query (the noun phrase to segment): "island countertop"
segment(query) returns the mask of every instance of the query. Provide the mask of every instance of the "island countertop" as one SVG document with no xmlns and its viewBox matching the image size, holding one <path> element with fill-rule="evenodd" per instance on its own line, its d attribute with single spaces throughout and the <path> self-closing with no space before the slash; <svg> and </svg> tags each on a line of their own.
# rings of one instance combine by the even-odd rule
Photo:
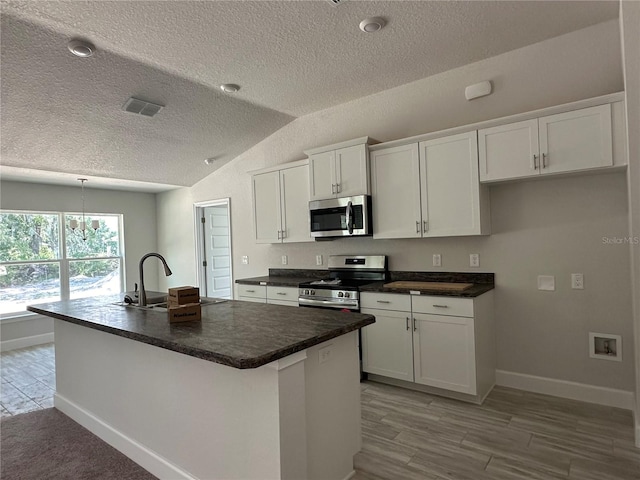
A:
<svg viewBox="0 0 640 480">
<path fill-rule="evenodd" d="M 148 344 L 239 369 L 256 368 L 331 339 L 374 323 L 375 317 L 367 314 L 347 313 L 327 309 L 301 308 L 229 300 L 219 303 L 202 305 L 202 321 L 169 324 L 166 311 L 158 311 L 115 305 L 122 298 L 114 295 L 32 305 L 27 307 L 29 311 Z"/>
</svg>

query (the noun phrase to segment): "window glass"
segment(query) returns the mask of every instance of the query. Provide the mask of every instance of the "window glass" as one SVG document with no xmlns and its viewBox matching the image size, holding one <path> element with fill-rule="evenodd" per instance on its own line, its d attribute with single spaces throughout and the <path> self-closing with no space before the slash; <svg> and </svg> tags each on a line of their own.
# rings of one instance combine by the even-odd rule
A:
<svg viewBox="0 0 640 480">
<path fill-rule="evenodd" d="M 65 222 L 67 226 L 66 245 L 66 252 L 67 258 L 85 258 L 108 257 L 116 257 L 120 255 L 119 215 L 99 215 L 85 216 L 86 226 L 87 224 L 86 240 L 83 240 L 82 232 L 77 227 L 74 232 L 68 227 L 71 220 L 77 220 L 79 226 L 82 219 L 82 215 L 66 215 Z M 92 221 L 97 221 L 99 226 L 97 230 L 92 229 Z"/>
<path fill-rule="evenodd" d="M 75 260 L 69 262 L 69 269 L 70 299 L 113 294 L 121 292 L 120 263 L 120 259 L 108 259 L 106 260 Z"/>
<path fill-rule="evenodd" d="M 40 260 L 51 260 L 60 258 L 58 222 L 59 216 L 55 214 L 25 213 L 4 213 L 0 214 L 0 262 Z"/>
<path fill-rule="evenodd" d="M 7 265 L 0 265 L 0 313 L 18 312 L 25 309 L 26 305 L 60 300 L 60 266 L 58 262 L 51 263 L 26 263 Z"/>
</svg>

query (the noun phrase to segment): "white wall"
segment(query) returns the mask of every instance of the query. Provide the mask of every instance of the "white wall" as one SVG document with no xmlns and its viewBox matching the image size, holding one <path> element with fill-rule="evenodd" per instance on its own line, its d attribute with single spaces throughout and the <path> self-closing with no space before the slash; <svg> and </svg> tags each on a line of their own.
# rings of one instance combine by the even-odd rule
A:
<svg viewBox="0 0 640 480">
<path fill-rule="evenodd" d="M 640 130 L 640 3 L 633 1 L 622 1 L 620 10 L 621 24 L 621 37 L 624 59 L 624 74 L 625 90 L 627 94 L 627 114 L 629 149 L 629 172 L 628 176 L 630 225 L 630 237 L 634 239 L 640 239 L 640 138 L 638 134 Z M 635 344 L 640 346 L 640 245 L 630 243 L 632 264 L 631 281 L 634 302 L 634 314 Z M 636 351 L 636 408 L 635 413 L 636 435 L 636 446 L 640 447 L 640 352 Z"/>
<path fill-rule="evenodd" d="M 195 263 L 189 253 L 193 249 L 192 202 L 230 197 L 235 278 L 265 275 L 269 267 L 279 267 L 281 254 L 289 255 L 289 268 L 315 268 L 315 254 L 379 253 L 389 255 L 391 270 L 468 271 L 468 253 L 480 253 L 482 270 L 496 273 L 496 325 L 499 345 L 498 369 L 628 390 L 634 390 L 633 350 L 628 250 L 601 244 L 603 236 L 628 235 L 626 186 L 624 173 L 550 180 L 495 186 L 491 190 L 494 235 L 487 237 L 397 240 L 347 239 L 330 242 L 283 245 L 255 245 L 253 238 L 250 170 L 304 158 L 302 150 L 367 135 L 383 142 L 623 90 L 618 21 L 611 21 L 297 119 L 189 189 L 159 195 L 158 211 L 160 227 L 159 247 L 184 268 L 180 283 L 195 283 Z M 591 360 L 587 353 L 588 331 L 622 334 L 626 357 L 622 363 Z M 488 78 L 494 82 L 493 95 L 467 103 L 463 94 L 465 86 Z M 537 274 L 556 274 L 558 285 L 557 292 L 538 292 L 535 283 Z M 585 273 L 586 291 L 569 290 L 570 273 Z M 437 269 L 430 266 L 431 253 L 442 253 L 443 268 Z M 247 254 L 250 264 L 242 266 L 240 257 Z M 171 228 L 172 221 L 180 226 L 180 235 Z"/>
<path fill-rule="evenodd" d="M 123 219 L 125 258 L 125 276 L 127 290 L 133 290 L 134 283 L 138 282 L 138 261 L 146 252 L 157 251 L 156 194 L 85 188 L 85 208 L 88 213 L 112 213 L 123 214 Z M 1 181 L 0 186 L 0 208 L 7 210 L 53 211 L 77 212 L 81 210 L 81 188 L 7 181 Z M 34 316 L 25 318 L 23 322 L 2 323 L 2 340 L 5 341 L 30 335 L 36 335 L 53 332 L 51 320 Z M 146 289 L 157 289 L 158 267 L 157 262 L 149 260 L 145 264 L 145 279 Z"/>
</svg>

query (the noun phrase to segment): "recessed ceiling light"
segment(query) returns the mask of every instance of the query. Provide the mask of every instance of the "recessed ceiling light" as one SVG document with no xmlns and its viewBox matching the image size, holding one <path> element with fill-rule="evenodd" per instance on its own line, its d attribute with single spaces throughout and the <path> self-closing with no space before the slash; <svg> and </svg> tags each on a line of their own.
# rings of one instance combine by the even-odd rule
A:
<svg viewBox="0 0 640 480">
<path fill-rule="evenodd" d="M 76 56 L 84 58 L 92 56 L 96 50 L 94 45 L 84 40 L 75 39 L 68 42 L 68 50 Z"/>
<path fill-rule="evenodd" d="M 221 90 L 226 93 L 235 93 L 240 90 L 240 86 L 236 84 L 223 84 L 219 86 Z"/>
<path fill-rule="evenodd" d="M 385 24 L 385 20 L 380 17 L 370 17 L 360 22 L 359 27 L 363 32 L 368 33 L 372 33 L 377 31 L 383 28 Z"/>
</svg>

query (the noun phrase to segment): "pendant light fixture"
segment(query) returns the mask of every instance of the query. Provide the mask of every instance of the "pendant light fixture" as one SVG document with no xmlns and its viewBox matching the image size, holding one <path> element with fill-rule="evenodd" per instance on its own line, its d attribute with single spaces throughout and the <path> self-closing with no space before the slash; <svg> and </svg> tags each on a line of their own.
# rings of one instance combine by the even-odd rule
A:
<svg viewBox="0 0 640 480">
<path fill-rule="evenodd" d="M 82 233 L 82 237 L 83 241 L 87 241 L 87 233 L 85 215 L 84 185 L 84 183 L 88 181 L 86 178 L 77 178 L 81 182 L 82 194 L 82 219 L 80 223 L 75 219 L 70 220 L 69 226 L 74 233 L 78 229 Z M 91 227 L 95 232 L 99 227 L 99 220 L 91 220 Z"/>
</svg>

